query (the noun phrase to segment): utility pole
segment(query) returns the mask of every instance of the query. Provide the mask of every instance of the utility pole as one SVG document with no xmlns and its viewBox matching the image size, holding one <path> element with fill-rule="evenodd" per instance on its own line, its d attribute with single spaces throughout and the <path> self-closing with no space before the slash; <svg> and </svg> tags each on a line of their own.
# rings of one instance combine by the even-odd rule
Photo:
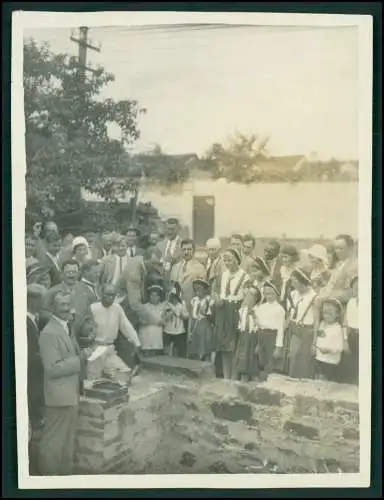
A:
<svg viewBox="0 0 384 500">
<path fill-rule="evenodd" d="M 79 48 L 79 56 L 78 54 L 79 62 L 79 76 L 81 81 L 85 81 L 86 71 L 95 71 L 91 68 L 87 67 L 87 49 L 94 50 L 92 51 L 100 52 L 101 48 L 101 45 L 98 47 L 93 46 L 88 40 L 88 36 L 89 28 L 87 27 L 79 27 L 79 38 L 76 38 L 72 35 L 70 38 L 70 40 L 78 44 Z"/>
</svg>

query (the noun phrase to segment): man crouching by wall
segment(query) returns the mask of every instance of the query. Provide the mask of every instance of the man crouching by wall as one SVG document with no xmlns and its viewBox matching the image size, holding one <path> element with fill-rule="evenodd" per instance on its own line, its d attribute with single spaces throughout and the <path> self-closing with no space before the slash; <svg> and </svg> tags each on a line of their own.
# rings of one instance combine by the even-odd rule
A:
<svg viewBox="0 0 384 500">
<path fill-rule="evenodd" d="M 39 340 L 40 350 L 44 371 L 45 416 L 40 447 L 40 473 L 45 476 L 59 476 L 72 474 L 74 454 L 75 436 L 77 424 L 81 376 L 85 370 L 86 361 L 93 349 L 80 349 L 69 325 L 71 317 L 71 296 L 59 290 L 53 299 L 53 315 L 41 334 Z"/>
</svg>

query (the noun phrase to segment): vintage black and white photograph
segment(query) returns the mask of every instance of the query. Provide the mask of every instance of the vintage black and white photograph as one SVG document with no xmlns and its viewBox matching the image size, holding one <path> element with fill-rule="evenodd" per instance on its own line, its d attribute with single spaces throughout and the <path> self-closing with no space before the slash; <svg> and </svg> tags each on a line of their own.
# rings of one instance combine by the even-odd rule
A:
<svg viewBox="0 0 384 500">
<path fill-rule="evenodd" d="M 23 488 L 205 487 L 218 488 L 368 486 L 370 473 L 371 315 L 371 211 L 372 22 L 368 16 L 144 12 L 54 13 L 14 13 L 12 79 L 13 270 L 19 484 Z"/>
</svg>

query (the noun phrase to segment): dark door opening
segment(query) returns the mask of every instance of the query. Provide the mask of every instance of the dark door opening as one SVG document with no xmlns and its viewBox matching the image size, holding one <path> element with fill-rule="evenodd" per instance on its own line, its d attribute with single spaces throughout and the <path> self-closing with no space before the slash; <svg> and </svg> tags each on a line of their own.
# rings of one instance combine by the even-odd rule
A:
<svg viewBox="0 0 384 500">
<path fill-rule="evenodd" d="M 212 196 L 193 196 L 193 239 L 198 246 L 205 246 L 207 239 L 214 237 L 215 227 L 215 198 Z"/>
</svg>

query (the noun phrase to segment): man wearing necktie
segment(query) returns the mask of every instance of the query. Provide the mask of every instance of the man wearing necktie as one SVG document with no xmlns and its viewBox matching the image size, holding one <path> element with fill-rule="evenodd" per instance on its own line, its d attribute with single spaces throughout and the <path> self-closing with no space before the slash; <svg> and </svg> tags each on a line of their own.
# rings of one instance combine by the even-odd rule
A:
<svg viewBox="0 0 384 500">
<path fill-rule="evenodd" d="M 178 282 L 182 290 L 183 298 L 186 304 L 188 310 L 190 313 L 190 307 L 191 301 L 194 295 L 193 280 L 198 279 L 205 278 L 205 268 L 198 260 L 194 258 L 195 249 L 195 245 L 192 240 L 186 239 L 181 242 L 181 247 L 183 254 L 183 259 L 174 265 L 171 271 L 170 277 L 171 281 Z"/>
<path fill-rule="evenodd" d="M 127 248 L 127 254 L 129 258 L 133 258 L 137 256 L 141 256 L 144 254 L 143 253 L 142 249 L 138 248 L 138 240 L 140 236 L 140 231 L 136 228 L 129 228 L 126 234 Z"/>
<path fill-rule="evenodd" d="M 158 246 L 162 253 L 162 261 L 164 272 L 165 278 L 168 279 L 171 272 L 172 267 L 182 258 L 181 243 L 180 230 L 180 225 L 178 219 L 172 218 L 167 220 L 166 225 L 166 238 L 158 244 Z"/>
<path fill-rule="evenodd" d="M 80 394 L 81 374 L 84 373 L 86 361 L 92 351 L 91 349 L 80 350 L 76 340 L 71 333 L 69 325 L 71 318 L 71 296 L 67 293 L 58 290 L 53 300 L 53 315 L 39 337 L 39 343 L 44 372 L 45 417 L 40 446 L 40 473 L 45 476 L 59 476 L 72 474 Z"/>
</svg>

